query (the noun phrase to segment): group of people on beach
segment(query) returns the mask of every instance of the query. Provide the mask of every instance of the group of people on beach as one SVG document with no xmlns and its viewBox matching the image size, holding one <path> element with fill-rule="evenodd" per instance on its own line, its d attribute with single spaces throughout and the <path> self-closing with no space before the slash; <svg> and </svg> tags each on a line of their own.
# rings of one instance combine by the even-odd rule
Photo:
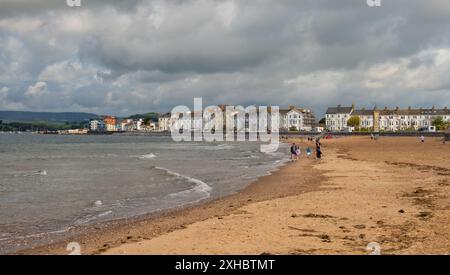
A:
<svg viewBox="0 0 450 275">
<path fill-rule="evenodd" d="M 294 160 L 298 160 L 301 155 L 301 150 L 299 146 L 297 144 L 293 143 L 290 149 L 291 155 L 291 159 Z M 320 140 L 319 138 L 315 140 L 316 153 L 316 157 L 317 159 L 321 159 L 322 155 L 322 153 Z M 306 154 L 308 158 L 310 158 L 312 154 L 312 151 L 311 147 L 308 146 L 306 149 Z M 308 141 L 314 141 L 314 139 L 309 137 L 308 136 Z"/>
</svg>

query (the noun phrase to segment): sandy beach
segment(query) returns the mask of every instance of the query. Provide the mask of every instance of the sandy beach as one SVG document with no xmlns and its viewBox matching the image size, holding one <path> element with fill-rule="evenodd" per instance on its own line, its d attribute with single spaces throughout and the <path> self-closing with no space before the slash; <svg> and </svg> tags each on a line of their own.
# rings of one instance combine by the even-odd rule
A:
<svg viewBox="0 0 450 275">
<path fill-rule="evenodd" d="M 308 159 L 304 156 L 298 161 L 287 165 L 271 175 L 263 177 L 237 194 L 197 206 L 170 212 L 158 217 L 146 217 L 131 221 L 121 221 L 66 241 L 22 252 L 34 254 L 67 254 L 66 246 L 69 241 L 75 241 L 80 243 L 83 254 L 117 254 L 121 255 L 144 254 L 288 254 L 368 254 L 367 245 L 374 242 L 379 246 L 382 254 L 450 254 L 450 145 L 443 145 L 439 139 L 428 138 L 423 145 L 417 138 L 382 138 L 376 142 L 367 137 L 347 137 L 323 141 L 324 158 L 320 160 Z M 303 148 L 314 145 L 305 141 L 295 140 Z"/>
<path fill-rule="evenodd" d="M 310 187 L 309 192 L 294 194 L 281 198 L 247 204 L 234 210 L 229 215 L 211 218 L 149 240 L 123 245 L 107 250 L 106 254 L 306 254 L 368 254 L 367 245 L 372 242 L 378 242 L 382 254 L 450 254 L 450 146 L 441 144 L 438 139 L 429 139 L 423 145 L 415 138 L 382 138 L 378 141 L 372 141 L 367 136 L 323 141 L 325 157 L 322 161 L 308 161 L 303 159 L 283 169 L 276 175 L 266 178 L 276 180 L 279 185 L 276 190 L 289 182 L 297 184 L 299 189 Z M 314 181 L 302 181 L 304 170 L 314 174 L 324 175 Z"/>
</svg>

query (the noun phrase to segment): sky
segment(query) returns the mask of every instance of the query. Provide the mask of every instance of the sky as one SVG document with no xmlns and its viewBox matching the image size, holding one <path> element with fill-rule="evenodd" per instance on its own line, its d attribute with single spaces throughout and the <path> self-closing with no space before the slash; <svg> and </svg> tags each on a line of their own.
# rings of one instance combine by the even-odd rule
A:
<svg viewBox="0 0 450 275">
<path fill-rule="evenodd" d="M 205 106 L 209 104 L 295 106 L 313 110 L 321 117 L 328 106 L 354 104 L 358 107 L 441 107 L 450 106 L 450 0 L 381 0 L 381 7 L 371 7 L 363 0 L 170 0 L 163 1 L 139 0 L 124 1 L 81 0 L 81 7 L 69 7 L 65 0 L 0 0 L 0 110 L 51 111 L 80 111 L 100 114 L 127 115 L 152 111 L 167 112 L 177 105 L 186 105 L 192 108 L 194 97 L 202 97 Z"/>
</svg>

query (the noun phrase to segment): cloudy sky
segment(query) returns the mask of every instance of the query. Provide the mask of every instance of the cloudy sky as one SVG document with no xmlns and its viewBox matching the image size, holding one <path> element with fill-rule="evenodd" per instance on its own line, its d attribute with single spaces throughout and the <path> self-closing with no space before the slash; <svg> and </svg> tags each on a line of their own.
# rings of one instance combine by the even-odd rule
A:
<svg viewBox="0 0 450 275">
<path fill-rule="evenodd" d="M 450 0 L 381 0 L 382 7 L 369 7 L 365 0 L 141 0 L 124 1 L 82 0 L 82 7 L 68 7 L 65 0 L 0 0 L 0 110 L 63 111 L 83 111 L 101 114 L 125 115 L 150 111 L 166 111 L 179 104 L 192 106 L 194 97 L 203 97 L 206 104 L 229 104 L 240 105 L 264 104 L 285 106 L 294 105 L 311 108 L 321 116 L 327 107 L 338 104 L 371 107 L 375 104 L 379 106 L 450 106 Z"/>
</svg>

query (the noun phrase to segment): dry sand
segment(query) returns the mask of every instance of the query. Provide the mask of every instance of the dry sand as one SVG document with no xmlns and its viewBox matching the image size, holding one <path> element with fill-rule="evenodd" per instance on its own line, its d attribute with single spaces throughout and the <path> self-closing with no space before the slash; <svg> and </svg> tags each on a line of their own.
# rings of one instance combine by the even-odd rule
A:
<svg viewBox="0 0 450 275">
<path fill-rule="evenodd" d="M 367 137 L 350 137 L 323 141 L 324 159 L 317 161 L 303 159 L 260 181 L 240 194 L 240 200 L 235 197 L 228 198 L 222 208 L 233 202 L 239 203 L 230 205 L 231 211 L 218 211 L 216 216 L 185 225 L 180 229 L 158 235 L 149 239 L 129 243 L 103 250 L 105 254 L 323 254 L 368 254 L 367 245 L 372 242 L 378 242 L 382 254 L 450 254 L 450 145 L 442 145 L 438 139 L 429 139 L 422 145 L 417 138 L 382 138 L 376 142 Z M 242 203 L 247 197 L 251 200 L 252 191 L 257 200 Z M 214 211 L 221 208 L 214 204 L 209 205 Z M 268 192 L 265 199 L 261 192 Z M 196 215 L 188 211 L 185 215 Z M 274 193 L 280 198 L 272 198 Z"/>
</svg>

